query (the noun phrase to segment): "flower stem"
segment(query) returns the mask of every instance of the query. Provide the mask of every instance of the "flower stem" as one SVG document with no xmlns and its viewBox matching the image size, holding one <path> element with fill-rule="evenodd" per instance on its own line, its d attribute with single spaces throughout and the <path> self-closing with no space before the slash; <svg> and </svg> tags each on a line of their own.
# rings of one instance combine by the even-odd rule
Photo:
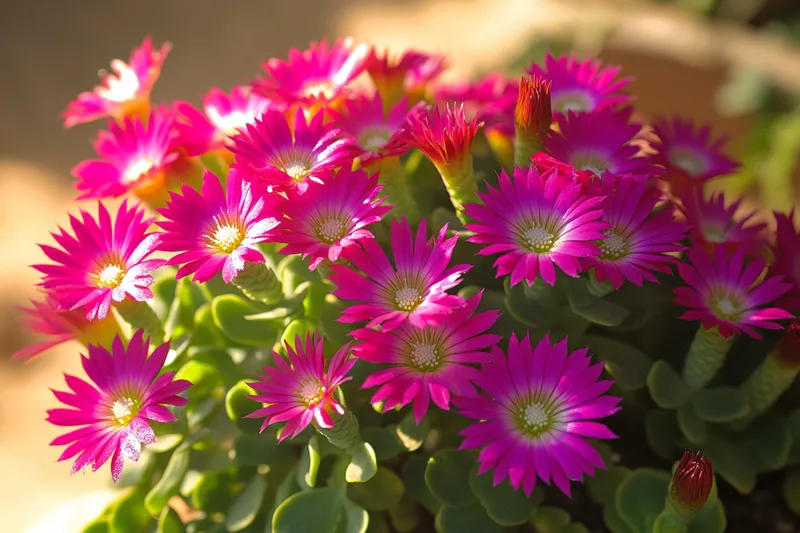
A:
<svg viewBox="0 0 800 533">
<path fill-rule="evenodd" d="M 351 450 L 361 442 L 359 423 L 356 417 L 349 411 L 345 411 L 344 415 L 338 416 L 334 416 L 334 426 L 331 428 L 322 428 L 314 424 L 315 429 L 329 441 L 333 445 L 344 450 Z"/>
<path fill-rule="evenodd" d="M 464 211 L 464 204 L 469 203 L 481 203 L 477 195 L 473 162 L 471 154 L 467 154 L 464 158 L 460 165 L 440 165 L 439 170 L 443 180 L 446 189 L 449 195 L 457 217 L 465 225 L 470 222 Z"/>
<path fill-rule="evenodd" d="M 531 163 L 531 157 L 538 152 L 543 151 L 543 147 L 537 136 L 533 137 L 522 134 L 518 131 L 515 136 L 514 145 L 514 167 L 528 167 Z"/>
<path fill-rule="evenodd" d="M 131 326 L 134 331 L 143 330 L 145 338 L 150 338 L 151 344 L 159 344 L 163 342 L 165 337 L 165 331 L 162 322 L 151 307 L 145 302 L 139 302 L 131 299 L 127 299 L 115 306 L 117 313 L 122 320 Z"/>
<path fill-rule="evenodd" d="M 252 300 L 268 304 L 272 304 L 281 300 L 283 296 L 283 292 L 281 282 L 273 271 L 265 263 L 260 263 L 246 262 L 244 269 L 231 281 L 235 286 L 240 289 L 245 296 Z"/>
<path fill-rule="evenodd" d="M 749 399 L 751 409 L 749 417 L 753 417 L 766 411 L 793 383 L 797 374 L 797 370 L 780 365 L 776 352 L 772 351 L 767 357 L 745 381 L 740 388 Z"/>
<path fill-rule="evenodd" d="M 394 216 L 398 218 L 404 216 L 410 224 L 414 224 L 419 221 L 421 217 L 416 200 L 414 198 L 408 186 L 407 178 L 399 157 L 389 157 L 382 160 L 381 165 L 379 178 L 380 182 L 383 186 L 383 192 L 387 195 L 389 203 L 394 206 L 393 211 Z"/>
<path fill-rule="evenodd" d="M 672 505 L 668 499 L 664 509 L 657 518 L 653 526 L 653 533 L 686 533 L 688 530 L 688 525 L 692 518 L 687 519 L 674 510 Z"/>
<path fill-rule="evenodd" d="M 683 379 L 692 389 L 699 390 L 709 383 L 723 365 L 727 354 L 734 342 L 736 337 L 732 336 L 727 338 L 722 337 L 716 328 L 707 330 L 701 326 L 698 330 L 687 354 L 683 371 Z"/>
</svg>

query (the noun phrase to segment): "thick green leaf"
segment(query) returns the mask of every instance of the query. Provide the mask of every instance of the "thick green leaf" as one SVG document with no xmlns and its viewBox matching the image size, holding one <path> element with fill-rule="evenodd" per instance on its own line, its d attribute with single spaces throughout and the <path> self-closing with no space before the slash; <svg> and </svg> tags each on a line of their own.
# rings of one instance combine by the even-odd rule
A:
<svg viewBox="0 0 800 533">
<path fill-rule="evenodd" d="M 429 425 L 427 419 L 423 418 L 417 425 L 412 413 L 408 413 L 396 427 L 396 434 L 400 441 L 407 450 L 411 452 L 415 451 L 421 447 L 429 431 Z"/>
<path fill-rule="evenodd" d="M 785 467 L 788 461 L 792 442 L 792 438 L 783 418 L 768 416 L 755 422 L 747 431 L 748 443 L 759 460 L 760 470 L 765 471 L 779 470 Z"/>
<path fill-rule="evenodd" d="M 251 435 L 243 434 L 237 437 L 234 443 L 234 460 L 237 465 L 243 466 L 274 465 L 286 460 L 291 456 L 291 447 L 287 445 L 279 445 L 273 432 L 259 435 Z"/>
<path fill-rule="evenodd" d="M 309 440 L 307 444 L 304 448 L 297 465 L 296 475 L 298 485 L 304 490 L 315 487 L 321 459 L 317 435 L 313 435 Z"/>
<path fill-rule="evenodd" d="M 261 407 L 261 404 L 253 400 L 249 396 L 256 394 L 247 381 L 242 380 L 229 389 L 225 398 L 225 408 L 229 419 L 236 424 L 239 429 L 248 434 L 259 434 L 263 419 L 249 418 L 246 417 Z"/>
<path fill-rule="evenodd" d="M 225 526 L 229 532 L 238 532 L 250 525 L 258 514 L 262 507 L 267 487 L 267 482 L 265 477 L 261 475 L 254 475 L 244 490 L 236 499 L 226 515 Z"/>
<path fill-rule="evenodd" d="M 468 532 L 493 533 L 502 531 L 501 526 L 494 522 L 488 515 L 485 509 L 478 502 L 474 502 L 469 504 L 457 507 L 445 505 L 438 512 L 435 519 L 436 529 L 438 533 L 463 533 Z"/>
<path fill-rule="evenodd" d="M 348 498 L 369 511 L 387 510 L 394 506 L 400 501 L 405 489 L 403 482 L 395 473 L 387 468 L 379 467 L 373 477 L 364 483 L 350 483 L 347 487 Z"/>
<path fill-rule="evenodd" d="M 388 511 L 391 524 L 398 533 L 410 533 L 416 530 L 420 523 L 420 508 L 414 500 L 412 496 L 405 492 L 399 503 L 393 507 Z"/>
<path fill-rule="evenodd" d="M 111 514 L 110 521 L 109 533 L 128 533 L 141 531 L 145 531 L 154 519 L 149 515 L 145 505 L 145 494 L 143 490 L 132 490 L 121 498 Z"/>
<path fill-rule="evenodd" d="M 366 533 L 368 529 L 370 520 L 368 512 L 359 506 L 345 498 L 342 503 L 343 503 L 344 514 L 343 519 L 339 522 L 336 533 Z"/>
<path fill-rule="evenodd" d="M 636 390 L 646 386 L 648 375 L 653 364 L 653 360 L 646 354 L 637 348 L 613 339 L 596 335 L 589 335 L 586 340 L 591 350 L 595 352 L 604 363 L 607 371 L 614 377 L 615 383 L 625 390 Z"/>
<path fill-rule="evenodd" d="M 196 347 L 213 347 L 224 348 L 228 342 L 220 330 L 214 323 L 212 311 L 210 302 L 199 307 L 195 313 L 194 320 L 194 325 L 192 331 L 192 345 Z"/>
<path fill-rule="evenodd" d="M 523 287 L 523 282 L 512 288 L 509 285 L 509 277 L 504 283 L 506 296 L 504 302 L 504 307 L 517 321 L 526 326 L 537 329 L 541 328 L 544 329 L 549 325 L 551 316 L 546 307 L 534 299 L 528 298 Z"/>
<path fill-rule="evenodd" d="M 185 527 L 178 515 L 171 507 L 165 507 L 160 515 L 157 526 L 157 533 L 182 533 L 185 531 Z"/>
<path fill-rule="evenodd" d="M 182 447 L 173 453 L 160 479 L 147 494 L 144 500 L 144 505 L 148 512 L 154 517 L 158 517 L 166 506 L 169 499 L 178 493 L 185 474 L 189 467 L 189 449 Z"/>
<path fill-rule="evenodd" d="M 331 487 L 325 487 L 296 493 L 290 496 L 277 507 L 272 517 L 272 528 L 274 533 L 295 533 L 302 532 L 325 533 L 335 533 L 337 523 L 342 512 L 342 498 L 338 489 Z"/>
<path fill-rule="evenodd" d="M 530 517 L 530 521 L 538 533 L 560 533 L 567 525 L 571 523 L 571 519 L 569 513 L 561 508 L 550 506 L 539 506 Z"/>
<path fill-rule="evenodd" d="M 697 392 L 692 401 L 693 406 L 696 413 L 702 420 L 719 423 L 728 422 L 739 419 L 745 416 L 749 413 L 749 403 L 746 394 L 738 388 L 734 387 L 721 387 L 712 389 L 705 389 Z"/>
<path fill-rule="evenodd" d="M 678 409 L 677 414 L 677 421 L 682 433 L 690 443 L 697 445 L 702 444 L 706 440 L 707 430 L 706 422 L 698 416 L 692 404 L 685 404 Z"/>
<path fill-rule="evenodd" d="M 800 515 L 800 469 L 796 468 L 786 472 L 783 483 L 783 497 L 786 504 L 795 514 Z"/>
<path fill-rule="evenodd" d="M 300 318 L 291 321 L 284 330 L 280 340 L 280 351 L 285 354 L 285 344 L 288 344 L 292 349 L 296 349 L 296 340 L 298 335 L 303 342 L 308 334 L 313 334 L 317 328 L 315 324 L 308 320 Z"/>
<path fill-rule="evenodd" d="M 611 466 L 606 470 L 598 470 L 593 477 L 587 478 L 586 483 L 589 494 L 593 501 L 600 504 L 604 504 L 610 501 L 614 502 L 614 496 L 618 487 L 621 483 L 632 472 L 629 468 L 622 466 Z"/>
<path fill-rule="evenodd" d="M 469 478 L 469 483 L 472 491 L 486 510 L 490 517 L 497 523 L 503 526 L 515 526 L 527 522 L 530 517 L 533 506 L 531 501 L 527 498 L 522 490 L 514 490 L 507 480 L 494 487 L 492 473 L 477 475 L 478 465 L 472 467 Z"/>
<path fill-rule="evenodd" d="M 378 466 L 375 451 L 369 443 L 364 442 L 360 442 L 352 451 L 351 459 L 345 472 L 345 478 L 348 483 L 363 483 L 367 482 L 373 478 L 378 470 Z"/>
<path fill-rule="evenodd" d="M 95 520 L 86 525 L 81 531 L 81 533 L 110 533 L 110 523 L 108 517 L 103 517 Z"/>
<path fill-rule="evenodd" d="M 559 533 L 590 533 L 588 529 L 583 524 L 577 523 L 571 523 L 562 529 Z"/>
<path fill-rule="evenodd" d="M 657 360 L 652 366 L 647 378 L 647 383 L 651 397 L 658 406 L 667 409 L 675 409 L 686 403 L 690 398 L 692 394 L 691 390 L 673 368 L 664 360 Z"/>
<path fill-rule="evenodd" d="M 619 514 L 616 506 L 615 495 L 612 495 L 612 499 L 607 502 L 603 507 L 603 520 L 606 526 L 611 533 L 637 533 L 629 527 Z"/>
<path fill-rule="evenodd" d="M 662 512 L 670 481 L 670 477 L 666 472 L 648 468 L 634 470 L 619 486 L 616 495 L 616 508 L 620 516 L 633 531 L 648 531 L 648 520 Z"/>
<path fill-rule="evenodd" d="M 194 507 L 202 510 L 208 514 L 216 512 L 224 512 L 230 504 L 231 498 L 231 482 L 230 475 L 225 472 L 206 472 L 201 475 L 191 494 L 191 500 Z"/>
<path fill-rule="evenodd" d="M 301 489 L 297 482 L 296 475 L 297 465 L 294 465 L 285 475 L 275 491 L 275 497 L 274 504 L 276 507 L 292 495 L 301 491 Z"/>
<path fill-rule="evenodd" d="M 157 435 L 155 442 L 147 446 L 146 450 L 150 453 L 165 453 L 174 449 L 183 439 L 183 435 L 175 433 L 168 433 L 170 434 Z"/>
<path fill-rule="evenodd" d="M 166 338 L 174 339 L 193 330 L 193 322 L 196 305 L 193 296 L 192 284 L 189 277 L 185 277 L 177 281 L 173 300 L 166 315 L 164 326 Z"/>
<path fill-rule="evenodd" d="M 689 525 L 687 533 L 724 533 L 727 525 L 725 512 L 723 504 L 718 499 L 709 504 L 708 503 L 694 516 Z"/>
<path fill-rule="evenodd" d="M 186 407 L 187 421 L 190 428 L 198 427 L 212 415 L 221 401 L 225 391 L 222 387 L 222 381 L 218 369 L 210 363 L 197 360 L 190 360 L 176 372 L 175 380 L 185 379 L 192 383 L 186 394 L 188 398 L 188 403 Z"/>
<path fill-rule="evenodd" d="M 607 327 L 612 327 L 620 325 L 627 319 L 630 314 L 628 310 L 616 304 L 593 295 L 589 293 L 584 281 L 580 278 L 575 280 L 570 280 L 567 290 L 568 298 L 571 310 L 576 315 L 595 324 Z"/>
<path fill-rule="evenodd" d="M 231 294 L 226 294 L 215 297 L 211 305 L 214 324 L 230 339 L 241 344 L 252 346 L 270 346 L 274 345 L 278 335 L 279 324 L 274 320 L 251 320 L 250 316 L 257 314 L 261 310 L 247 300 L 239 296 Z"/>
<path fill-rule="evenodd" d="M 680 439 L 680 430 L 677 423 L 675 412 L 658 409 L 651 409 L 646 412 L 645 417 L 645 432 L 648 443 L 653 451 L 665 459 L 673 459 Z"/>
<path fill-rule="evenodd" d="M 469 485 L 469 473 L 475 461 L 475 453 L 445 449 L 438 452 L 429 459 L 425 474 L 425 481 L 432 494 L 444 505 L 455 506 L 464 505 L 476 499 Z"/>
<path fill-rule="evenodd" d="M 367 531 L 366 533 L 393 533 L 384 512 L 368 512 L 369 519 Z"/>
<path fill-rule="evenodd" d="M 742 443 L 734 443 L 725 437 L 714 434 L 709 434 L 703 447 L 703 452 L 712 463 L 716 474 L 724 479 L 742 494 L 748 494 L 754 489 L 757 475 L 757 465 L 748 446 Z"/>
<path fill-rule="evenodd" d="M 408 491 L 419 503 L 433 514 L 437 513 L 441 506 L 440 502 L 435 498 L 426 484 L 425 475 L 428 462 L 427 457 L 417 454 L 411 454 L 404 464 L 402 473 L 405 484 Z"/>
<path fill-rule="evenodd" d="M 394 431 L 390 431 L 388 428 L 375 426 L 365 428 L 361 430 L 361 437 L 373 447 L 377 461 L 383 461 L 393 457 L 400 453 L 404 448 Z"/>
</svg>

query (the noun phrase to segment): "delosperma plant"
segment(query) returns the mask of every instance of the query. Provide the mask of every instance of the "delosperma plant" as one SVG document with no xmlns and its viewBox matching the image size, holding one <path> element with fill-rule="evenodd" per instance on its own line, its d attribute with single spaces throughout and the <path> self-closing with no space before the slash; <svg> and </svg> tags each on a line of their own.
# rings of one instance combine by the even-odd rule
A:
<svg viewBox="0 0 800 533">
<path fill-rule="evenodd" d="M 95 90 L 81 94 L 63 113 L 66 126 L 106 120 L 94 143 L 99 158 L 75 166 L 77 196 L 87 204 L 42 246 L 40 295 L 25 312 L 27 324 L 45 340 L 14 355 L 25 362 L 66 341 L 80 341 L 85 378 L 67 375 L 47 419 L 65 432 L 53 441 L 72 471 L 110 469 L 113 482 L 129 489 L 88 527 L 86 532 L 453 532 L 536 531 L 544 533 L 721 533 L 726 529 L 725 494 L 749 494 L 764 473 L 783 471 L 788 506 L 800 508 L 800 416 L 791 389 L 800 365 L 800 330 L 794 316 L 800 306 L 800 238 L 792 213 L 748 213 L 739 200 L 703 191 L 739 167 L 708 128 L 679 117 L 639 123 L 621 69 L 571 55 L 547 58 L 520 76 L 493 75 L 470 83 L 441 83 L 444 57 L 416 51 L 395 55 L 344 39 L 290 51 L 288 60 L 269 59 L 251 85 L 209 90 L 200 110 L 187 102 L 153 104 L 149 95 L 171 49 L 145 40 L 127 63 L 116 59 Z"/>
</svg>

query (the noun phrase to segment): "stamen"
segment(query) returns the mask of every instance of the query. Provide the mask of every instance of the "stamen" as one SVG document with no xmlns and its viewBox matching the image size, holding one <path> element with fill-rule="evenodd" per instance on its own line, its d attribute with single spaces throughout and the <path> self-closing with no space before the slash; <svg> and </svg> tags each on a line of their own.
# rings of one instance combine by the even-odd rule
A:
<svg viewBox="0 0 800 533">
<path fill-rule="evenodd" d="M 606 239 L 599 241 L 598 244 L 602 251 L 601 259 L 610 260 L 617 260 L 627 255 L 628 251 L 628 246 L 627 239 L 623 236 L 611 230 L 605 232 Z"/>
<path fill-rule="evenodd" d="M 395 293 L 395 301 L 396 307 L 400 310 L 408 312 L 412 311 L 422 302 L 422 295 L 418 289 L 405 285 Z"/>
<path fill-rule="evenodd" d="M 523 245 L 530 251 L 536 253 L 544 253 L 550 251 L 555 243 L 556 237 L 551 231 L 539 224 L 533 223 L 527 230 L 522 233 L 521 237 Z"/>
<path fill-rule="evenodd" d="M 126 273 L 125 268 L 117 264 L 108 264 L 100 269 L 95 275 L 96 279 L 96 284 L 98 288 L 110 288 L 112 289 L 118 287 L 124 278 Z"/>
<path fill-rule="evenodd" d="M 156 166 L 156 162 L 153 158 L 143 157 L 133 161 L 127 166 L 122 175 L 122 183 L 126 185 L 130 185 L 135 183 L 152 172 Z"/>
<path fill-rule="evenodd" d="M 137 402 L 130 398 L 126 397 L 116 400 L 111 407 L 111 414 L 115 421 L 121 426 L 128 426 L 133 418 L 137 415 L 138 409 Z"/>
<path fill-rule="evenodd" d="M 439 350 L 435 344 L 417 343 L 411 346 L 411 351 L 409 355 L 411 364 L 419 371 L 429 371 L 437 369 L 442 363 Z"/>
<path fill-rule="evenodd" d="M 347 223 L 337 218 L 331 217 L 320 223 L 317 228 L 317 235 L 321 241 L 327 244 L 332 244 L 345 236 L 347 232 Z"/>
</svg>

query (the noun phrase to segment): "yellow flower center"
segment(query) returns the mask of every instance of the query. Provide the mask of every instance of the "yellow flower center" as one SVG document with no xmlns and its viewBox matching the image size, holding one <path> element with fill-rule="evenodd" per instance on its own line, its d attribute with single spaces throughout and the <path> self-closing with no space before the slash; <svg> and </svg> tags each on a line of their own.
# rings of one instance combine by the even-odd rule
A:
<svg viewBox="0 0 800 533">
<path fill-rule="evenodd" d="M 335 92 L 332 85 L 329 81 L 324 80 L 324 81 L 313 82 L 305 86 L 301 92 L 302 97 L 331 99 L 334 96 Z"/>
<path fill-rule="evenodd" d="M 142 157 L 131 162 L 124 171 L 122 175 L 122 183 L 125 185 L 131 185 L 150 174 L 156 165 L 156 161 L 152 158 Z"/>
<path fill-rule="evenodd" d="M 119 286 L 124 278 L 126 271 L 123 266 L 113 263 L 104 266 L 97 271 L 95 275 L 96 281 L 96 286 L 99 288 L 109 288 L 113 289 Z"/>
<path fill-rule="evenodd" d="M 127 397 L 116 400 L 111 407 L 111 415 L 118 425 L 125 427 L 129 425 L 131 421 L 138 414 L 138 403 L 132 399 Z"/>
<path fill-rule="evenodd" d="M 307 406 L 317 404 L 321 400 L 325 393 L 325 389 L 319 381 L 314 379 L 307 379 L 301 383 L 298 391 L 298 395 Z"/>
<path fill-rule="evenodd" d="M 544 404 L 538 401 L 535 401 L 521 407 L 518 414 L 518 419 L 523 430 L 530 435 L 537 436 L 548 430 L 552 424 L 552 418 L 551 414 Z"/>
<path fill-rule="evenodd" d="M 317 227 L 317 237 L 323 242 L 327 244 L 331 244 L 343 238 L 347 233 L 348 226 L 346 222 L 340 219 L 331 217 L 320 223 Z"/>
<path fill-rule="evenodd" d="M 746 301 L 743 294 L 736 294 L 723 289 L 712 290 L 709 296 L 708 301 L 710 309 L 719 319 L 731 322 L 735 322 L 739 321 L 746 310 Z"/>
<path fill-rule="evenodd" d="M 556 241 L 556 235 L 551 231 L 542 225 L 537 223 L 532 223 L 520 236 L 522 245 L 531 252 L 538 253 L 545 253 L 551 250 Z"/>
<path fill-rule="evenodd" d="M 404 284 L 395 294 L 395 301 L 396 307 L 400 310 L 407 312 L 413 311 L 423 300 L 421 293 L 418 289 Z"/>
<path fill-rule="evenodd" d="M 208 237 L 210 241 L 210 246 L 223 254 L 229 254 L 238 248 L 244 239 L 244 233 L 238 225 L 228 222 L 217 222 L 213 234 Z"/>
<path fill-rule="evenodd" d="M 417 370 L 423 372 L 427 372 L 438 369 L 441 365 L 442 361 L 440 350 L 435 344 L 429 343 L 416 343 L 411 345 L 411 349 L 409 355 L 411 365 Z"/>
</svg>

